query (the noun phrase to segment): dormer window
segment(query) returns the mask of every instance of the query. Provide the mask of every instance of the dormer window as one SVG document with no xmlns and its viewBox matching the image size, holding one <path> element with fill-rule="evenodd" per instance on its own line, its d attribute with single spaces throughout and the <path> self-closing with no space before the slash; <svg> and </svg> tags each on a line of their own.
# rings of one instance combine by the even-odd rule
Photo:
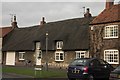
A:
<svg viewBox="0 0 120 80">
<path fill-rule="evenodd" d="M 105 37 L 103 38 L 118 38 L 118 25 L 108 25 L 110 26 L 106 26 L 105 29 Z"/>
<path fill-rule="evenodd" d="M 62 49 L 63 45 L 63 41 L 57 41 L 56 44 L 56 48 L 58 49 Z"/>
<path fill-rule="evenodd" d="M 40 42 L 36 42 L 36 49 L 40 49 Z"/>
</svg>

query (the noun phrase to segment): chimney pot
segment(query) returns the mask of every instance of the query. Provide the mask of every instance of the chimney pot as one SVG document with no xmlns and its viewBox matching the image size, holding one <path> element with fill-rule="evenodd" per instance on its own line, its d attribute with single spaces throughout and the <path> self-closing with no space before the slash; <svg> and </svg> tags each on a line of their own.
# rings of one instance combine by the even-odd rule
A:
<svg viewBox="0 0 120 80">
<path fill-rule="evenodd" d="M 46 23 L 45 21 L 45 17 L 42 17 L 42 22 L 41 20 L 40 25 L 42 25 Z"/>
<path fill-rule="evenodd" d="M 16 16 L 14 16 L 13 21 L 11 24 L 13 28 L 17 27 Z"/>
<path fill-rule="evenodd" d="M 89 8 L 87 8 L 87 13 L 89 13 Z"/>
<path fill-rule="evenodd" d="M 90 13 L 90 9 L 88 8 L 87 7 L 86 12 L 84 15 L 85 19 L 86 18 L 92 17 Z"/>
<path fill-rule="evenodd" d="M 13 22 L 16 22 L 16 16 L 14 16 L 14 18 Z"/>
</svg>

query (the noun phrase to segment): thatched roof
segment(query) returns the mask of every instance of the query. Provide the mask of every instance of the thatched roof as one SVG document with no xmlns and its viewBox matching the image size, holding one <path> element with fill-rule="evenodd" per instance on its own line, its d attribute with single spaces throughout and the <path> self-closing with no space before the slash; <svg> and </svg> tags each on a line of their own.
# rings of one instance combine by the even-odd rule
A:
<svg viewBox="0 0 120 80">
<path fill-rule="evenodd" d="M 89 25 L 90 21 L 94 18 L 87 19 L 89 18 L 74 18 L 76 19 L 72 19 L 60 21 L 47 23 L 43 25 L 38 25 L 30 27 L 24 28 L 16 28 L 12 31 L 6 36 L 3 39 L 3 46 L 2 50 L 5 51 L 28 51 L 35 50 L 35 43 L 36 41 L 40 41 L 41 43 L 41 49 L 44 50 L 45 50 L 45 41 L 46 37 L 45 35 L 47 31 L 48 33 L 48 50 L 56 50 L 56 47 L 55 42 L 59 40 L 62 40 L 63 42 L 63 50 L 88 50 L 89 48 Z"/>
</svg>

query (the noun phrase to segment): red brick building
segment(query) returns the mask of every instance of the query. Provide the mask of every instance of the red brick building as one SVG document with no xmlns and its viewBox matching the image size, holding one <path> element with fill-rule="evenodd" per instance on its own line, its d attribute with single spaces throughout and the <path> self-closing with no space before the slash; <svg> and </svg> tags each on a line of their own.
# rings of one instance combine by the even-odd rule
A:
<svg viewBox="0 0 120 80">
<path fill-rule="evenodd" d="M 92 56 L 94 57 L 98 57 L 101 58 L 105 60 L 109 63 L 115 65 L 116 65 L 120 64 L 120 54 L 119 56 L 120 52 L 120 4 L 114 4 L 114 0 L 107 0 L 106 4 L 106 8 L 90 23 L 90 35 L 91 33 L 90 38 L 91 40 L 90 44 L 91 48 L 90 50 L 92 54 L 93 52 Z"/>
</svg>

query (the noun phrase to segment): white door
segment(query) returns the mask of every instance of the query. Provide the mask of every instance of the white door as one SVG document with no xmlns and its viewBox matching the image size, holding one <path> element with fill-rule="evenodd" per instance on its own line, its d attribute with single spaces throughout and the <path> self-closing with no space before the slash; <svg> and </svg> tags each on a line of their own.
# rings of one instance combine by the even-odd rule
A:
<svg viewBox="0 0 120 80">
<path fill-rule="evenodd" d="M 42 52 L 41 50 L 36 50 L 36 65 L 41 65 Z"/>
<path fill-rule="evenodd" d="M 15 52 L 7 52 L 6 57 L 6 65 L 15 65 Z"/>
<path fill-rule="evenodd" d="M 41 59 L 37 59 L 36 61 L 36 65 L 41 65 Z"/>
</svg>

